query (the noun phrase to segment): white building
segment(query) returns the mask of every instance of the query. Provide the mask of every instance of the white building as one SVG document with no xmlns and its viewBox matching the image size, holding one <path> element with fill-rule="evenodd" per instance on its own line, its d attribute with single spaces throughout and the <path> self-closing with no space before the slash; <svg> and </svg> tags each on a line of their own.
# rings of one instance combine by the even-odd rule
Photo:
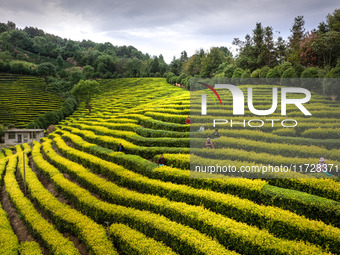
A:
<svg viewBox="0 0 340 255">
<path fill-rule="evenodd" d="M 6 131 L 5 130 L 5 134 L 4 138 L 5 144 L 13 145 L 25 143 L 30 143 L 34 141 L 38 141 L 41 139 L 40 138 L 44 137 L 44 130 L 42 129 L 10 129 Z"/>
</svg>

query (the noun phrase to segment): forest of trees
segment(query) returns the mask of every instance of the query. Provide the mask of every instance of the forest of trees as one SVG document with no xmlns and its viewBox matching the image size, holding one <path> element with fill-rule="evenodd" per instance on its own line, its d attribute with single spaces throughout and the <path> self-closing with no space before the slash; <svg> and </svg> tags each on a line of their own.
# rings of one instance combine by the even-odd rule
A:
<svg viewBox="0 0 340 255">
<path fill-rule="evenodd" d="M 319 78 L 320 82 L 308 84 L 308 88 L 318 93 L 340 97 L 340 85 L 333 82 L 329 84 L 329 80 L 322 82 L 322 78 L 340 78 L 340 9 L 336 9 L 333 13 L 327 15 L 326 20 L 319 23 L 318 27 L 310 31 L 306 31 L 304 26 L 305 22 L 303 16 L 299 16 L 295 18 L 290 31 L 290 35 L 286 40 L 280 36 L 276 38 L 274 35 L 273 28 L 269 26 L 263 27 L 261 23 L 257 23 L 251 34 L 247 34 L 243 40 L 235 38 L 233 43 L 237 48 L 237 55 L 233 57 L 230 51 L 226 47 L 211 48 L 209 52 L 197 51 L 191 58 L 187 57 L 186 52 L 182 52 L 181 57 L 172 61 L 169 67 L 169 71 L 167 75 L 167 81 L 172 84 L 179 83 L 189 87 L 191 77 L 224 78 L 232 78 L 242 80 L 246 83 L 250 78 L 275 79 L 279 80 L 282 78 Z"/>
<path fill-rule="evenodd" d="M 286 39 L 274 35 L 273 28 L 269 26 L 265 27 L 260 23 L 256 23 L 252 32 L 246 35 L 244 39 L 235 38 L 232 43 L 237 47 L 237 53 L 235 57 L 227 47 L 213 47 L 206 51 L 202 49 L 198 50 L 190 57 L 184 50 L 179 58 L 174 58 L 170 64 L 166 63 L 162 55 L 154 56 L 142 53 L 132 46 L 115 46 L 110 43 L 96 43 L 89 40 L 77 41 L 65 39 L 46 33 L 42 30 L 34 27 L 17 28 L 14 22 L 0 23 L 0 72 L 36 75 L 42 76 L 58 92 L 70 91 L 74 85 L 83 79 L 133 77 L 166 77 L 168 82 L 172 84 L 181 84 L 189 88 L 191 77 L 220 78 L 322 78 L 340 78 L 340 9 L 336 9 L 333 13 L 327 15 L 326 19 L 311 31 L 306 31 L 304 26 L 305 22 L 303 16 L 296 17 L 290 30 L 290 36 Z M 324 90 L 326 94 L 339 94 L 340 88 L 335 91 L 328 92 Z"/>
</svg>

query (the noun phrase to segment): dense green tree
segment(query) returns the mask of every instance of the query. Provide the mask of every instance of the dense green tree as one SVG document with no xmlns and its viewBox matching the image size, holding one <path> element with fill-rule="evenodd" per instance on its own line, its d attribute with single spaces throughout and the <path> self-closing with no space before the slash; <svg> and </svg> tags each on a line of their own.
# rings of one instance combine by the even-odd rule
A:
<svg viewBox="0 0 340 255">
<path fill-rule="evenodd" d="M 308 67 L 310 68 L 306 68 L 301 74 L 302 82 L 302 86 L 306 88 L 315 92 L 322 92 L 322 83 L 321 79 L 319 79 L 321 75 L 322 77 L 322 72 L 319 68 L 315 67 Z"/>
<path fill-rule="evenodd" d="M 4 32 L 7 32 L 8 31 L 8 27 L 7 24 L 3 23 L 0 22 L 0 34 Z"/>
<path fill-rule="evenodd" d="M 289 61 L 285 61 L 281 63 L 277 66 L 277 70 L 280 76 L 282 76 L 284 72 L 284 71 L 293 66 L 292 63 L 288 62 Z"/>
<path fill-rule="evenodd" d="M 265 64 L 270 67 L 274 67 L 277 63 L 277 55 L 275 51 L 275 44 L 273 36 L 273 28 L 268 26 L 264 28 L 264 43 L 265 47 L 264 48 L 264 52 Z"/>
<path fill-rule="evenodd" d="M 28 27 L 26 26 L 23 31 L 25 31 L 29 37 L 34 38 L 34 37 L 43 36 L 45 35 L 44 31 L 35 27 L 36 28 L 32 27 Z"/>
<path fill-rule="evenodd" d="M 261 23 L 256 23 L 255 29 L 253 30 L 253 34 L 252 41 L 253 39 L 252 55 L 250 59 L 253 65 L 254 65 L 253 68 L 257 68 L 266 65 L 266 58 L 268 54 L 269 51 L 266 46 L 264 40 L 265 35 L 265 31 Z"/>
<path fill-rule="evenodd" d="M 19 74 L 25 74 L 25 70 L 24 66 L 22 62 L 15 62 L 10 64 L 10 69 L 12 73 Z"/>
<path fill-rule="evenodd" d="M 64 61 L 62 57 L 60 56 L 62 55 L 58 55 L 57 59 L 56 60 L 57 66 L 60 70 L 61 69 L 64 67 Z"/>
<path fill-rule="evenodd" d="M 327 17 L 327 24 L 330 31 L 339 32 L 340 32 L 340 9 L 336 9 L 333 13 L 334 14 L 328 14 Z"/>
<path fill-rule="evenodd" d="M 226 61 L 226 57 L 224 52 L 222 51 L 217 47 L 213 47 L 209 50 L 211 51 L 205 55 L 201 60 L 201 65 L 200 76 L 209 78 L 214 76 L 218 68 L 222 63 Z"/>
<path fill-rule="evenodd" d="M 4 135 L 4 134 L 6 130 L 7 129 L 4 125 L 0 124 L 0 141 Z"/>
<path fill-rule="evenodd" d="M 251 78 L 259 78 L 260 77 L 260 73 L 261 69 L 255 69 L 251 74 Z"/>
<path fill-rule="evenodd" d="M 46 55 L 47 53 L 47 49 L 46 47 L 47 43 L 47 39 L 45 37 L 41 36 L 37 36 L 32 39 L 33 40 L 33 44 L 32 49 L 34 53 L 37 53 L 42 55 Z"/>
<path fill-rule="evenodd" d="M 283 78 L 298 78 L 298 75 L 296 71 L 292 65 L 291 67 L 290 67 L 283 72 L 282 77 Z"/>
<path fill-rule="evenodd" d="M 0 72 L 9 72 L 11 69 L 9 62 L 4 60 L 0 60 Z"/>
<path fill-rule="evenodd" d="M 89 114 L 91 114 L 92 107 L 91 104 L 91 99 L 96 95 L 100 93 L 99 84 L 97 81 L 89 80 L 81 80 L 79 83 L 74 86 L 71 92 L 79 101 L 83 101 L 85 103 L 86 107 L 89 111 Z"/>
<path fill-rule="evenodd" d="M 174 55 L 172 62 L 170 63 L 169 68 L 170 72 L 174 73 L 176 76 L 180 74 L 181 70 L 182 64 L 180 59 L 176 59 Z"/>
<path fill-rule="evenodd" d="M 148 72 L 149 74 L 153 73 L 160 72 L 159 64 L 159 60 L 157 56 L 155 56 L 150 60 L 149 64 L 149 68 Z"/>
<path fill-rule="evenodd" d="M 267 74 L 270 70 L 271 69 L 267 66 L 265 66 L 261 68 L 259 74 L 259 78 L 266 78 L 267 76 Z"/>
<path fill-rule="evenodd" d="M 54 65 L 48 62 L 40 64 L 37 67 L 37 74 L 46 78 L 48 76 L 55 76 L 56 74 L 56 69 Z"/>
<path fill-rule="evenodd" d="M 16 47 L 19 47 L 25 50 L 32 50 L 33 43 L 31 38 L 23 31 L 19 30 L 14 30 L 10 31 L 10 40 L 12 44 Z"/>
<path fill-rule="evenodd" d="M 340 88 L 339 81 L 338 81 L 340 77 L 340 66 L 333 68 L 327 73 L 323 82 L 323 91 L 325 95 L 329 95 L 330 96 L 334 99 L 340 100 Z M 338 79 L 333 79 L 336 78 Z"/>
<path fill-rule="evenodd" d="M 274 40 L 272 27 L 263 27 L 261 23 L 257 23 L 253 31 L 252 35 L 246 34 L 244 42 L 237 38 L 234 39 L 233 44 L 237 46 L 239 54 L 236 61 L 237 66 L 249 69 L 252 71 L 256 69 L 261 68 L 266 65 L 272 67 L 282 60 L 280 58 L 283 53 L 284 49 L 283 45 L 282 38 L 279 38 L 280 40 L 276 42 Z"/>
<path fill-rule="evenodd" d="M 72 87 L 80 81 L 86 78 L 84 76 L 82 72 L 83 71 L 81 71 L 77 68 L 72 68 L 69 73 L 69 81 Z"/>
<path fill-rule="evenodd" d="M 76 57 L 78 53 L 80 50 L 79 43 L 71 40 L 68 40 L 64 47 L 63 47 L 61 52 L 63 56 L 64 59 L 66 59 L 70 57 Z"/>
<path fill-rule="evenodd" d="M 142 71 L 142 66 L 143 64 L 141 60 L 135 57 L 134 58 L 130 58 L 126 60 L 125 65 L 125 71 L 128 75 L 130 77 L 138 77 Z"/>
<path fill-rule="evenodd" d="M 8 20 L 7 25 L 9 31 L 14 30 L 16 30 L 16 24 L 14 22 L 10 21 L 9 22 Z"/>
<path fill-rule="evenodd" d="M 232 78 L 233 75 L 235 70 L 237 69 L 237 66 L 233 64 L 230 64 L 226 66 L 223 71 L 224 73 L 224 77 L 228 78 Z"/>
<path fill-rule="evenodd" d="M 82 72 L 83 76 L 87 79 L 92 79 L 94 72 L 94 68 L 92 66 L 88 65 L 87 65 L 82 68 Z"/>
<path fill-rule="evenodd" d="M 98 57 L 96 60 L 96 63 L 97 71 L 103 74 L 109 71 L 110 72 L 112 73 L 116 70 L 115 65 L 117 63 L 117 59 L 110 55 L 106 55 L 108 54 L 99 56 Z"/>
<path fill-rule="evenodd" d="M 267 79 L 271 79 L 280 78 L 280 75 L 277 69 L 278 69 L 276 65 L 275 67 L 271 69 L 267 72 L 267 76 L 266 77 Z"/>
<path fill-rule="evenodd" d="M 171 78 L 176 76 L 175 75 L 175 74 L 171 72 L 168 72 L 166 77 L 166 81 L 171 84 L 173 84 L 171 82 Z"/>
<path fill-rule="evenodd" d="M 275 43 L 275 49 L 276 59 L 277 63 L 280 63 L 284 61 L 285 60 L 287 45 L 286 47 L 286 43 L 280 35 L 277 39 L 277 41 Z"/>
<path fill-rule="evenodd" d="M 182 51 L 184 52 L 181 52 L 181 57 L 180 58 L 181 62 L 185 62 L 189 59 L 186 51 Z"/>
<path fill-rule="evenodd" d="M 251 73 L 249 69 L 246 70 L 245 69 L 241 76 L 241 84 L 249 84 L 251 76 Z"/>
<path fill-rule="evenodd" d="M 205 54 L 203 49 L 199 50 L 201 51 L 196 51 L 195 54 L 190 57 L 186 63 L 184 63 L 183 68 L 184 73 L 191 76 L 199 75 L 201 70 L 201 61 L 203 57 Z M 170 68 L 171 70 L 171 65 Z"/>
<path fill-rule="evenodd" d="M 287 58 L 289 62 L 295 63 L 299 63 L 300 61 L 300 43 L 304 36 L 305 30 L 304 26 L 305 22 L 303 16 L 298 16 L 294 18 L 294 23 L 291 29 L 290 28 L 291 35 L 289 38 L 289 53 Z"/>
</svg>

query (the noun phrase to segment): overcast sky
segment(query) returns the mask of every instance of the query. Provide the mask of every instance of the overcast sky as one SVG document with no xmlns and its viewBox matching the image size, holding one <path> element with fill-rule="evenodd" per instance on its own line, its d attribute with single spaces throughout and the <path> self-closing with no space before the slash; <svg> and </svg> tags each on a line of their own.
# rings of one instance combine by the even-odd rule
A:
<svg viewBox="0 0 340 255">
<path fill-rule="evenodd" d="M 234 37 L 243 39 L 246 34 L 251 32 L 257 22 L 261 22 L 265 26 L 272 26 L 274 31 L 279 31 L 284 38 L 288 37 L 295 17 L 303 14 L 306 22 L 305 26 L 308 31 L 314 28 L 321 22 L 325 20 L 326 15 L 340 6 L 338 0 L 235 0 L 231 1 L 225 0 L 189 0 L 183 1 L 155 0 L 30 0 L 0 0 L 0 22 L 13 21 L 19 27 L 31 26 L 40 28 L 47 32 L 66 38 L 76 40 L 89 39 L 95 42 L 110 42 L 114 45 L 131 45 L 145 53 L 152 55 L 162 54 L 169 64 L 174 56 L 179 57 L 181 52 L 185 50 L 191 55 L 200 48 L 207 50 L 212 46 L 225 46 L 230 47 Z"/>
</svg>

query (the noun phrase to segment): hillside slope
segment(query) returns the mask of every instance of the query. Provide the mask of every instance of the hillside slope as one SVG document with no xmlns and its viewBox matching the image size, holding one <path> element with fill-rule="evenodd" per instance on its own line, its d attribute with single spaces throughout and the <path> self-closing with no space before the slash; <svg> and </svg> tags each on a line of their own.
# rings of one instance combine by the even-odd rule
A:
<svg viewBox="0 0 340 255">
<path fill-rule="evenodd" d="M 190 171 L 190 156 L 198 158 L 203 155 L 190 155 L 190 126 L 183 123 L 190 112 L 190 93 L 180 88 L 168 85 L 163 79 L 146 78 L 106 80 L 101 82 L 103 93 L 93 100 L 93 111 L 91 115 L 82 106 L 71 116 L 59 124 L 56 131 L 41 143 L 35 143 L 33 150 L 28 146 L 16 147 L 17 154 L 13 155 L 7 150 L 5 159 L 0 160 L 0 177 L 4 176 L 3 197 L 8 196 L 13 206 L 18 211 L 33 236 L 32 250 L 78 254 L 92 253 L 99 254 L 292 254 L 340 254 L 340 182 L 335 178 L 323 179 L 276 179 L 270 180 L 230 178 L 192 178 Z M 315 150 L 322 150 L 332 161 L 339 162 L 339 145 L 337 139 L 331 139 L 333 148 L 325 148 L 314 139 L 299 137 L 300 133 L 293 137 L 268 129 L 263 131 L 221 129 L 221 138 L 216 140 L 216 149 L 222 150 L 224 160 L 231 164 L 240 162 L 265 163 L 282 160 L 289 163 L 294 160 L 316 159 Z M 17 230 L 12 217 L 6 221 L 9 210 L 4 206 L 1 210 L 7 231 L 4 235 L 12 240 L 11 246 L 0 243 L 0 251 L 7 249 L 15 252 L 25 244 L 25 239 L 16 240 Z M 27 195 L 23 191 L 21 181 L 23 177 L 23 149 L 28 155 L 32 154 L 33 165 L 26 157 Z M 330 113 L 329 117 L 314 117 L 316 122 L 328 123 L 330 129 L 339 128 L 339 123 Z M 206 137 L 212 133 L 212 128 L 191 139 L 204 143 Z M 158 166 L 155 162 L 161 153 L 167 160 L 167 166 Z M 312 104 L 324 104 L 327 112 L 327 101 L 317 96 Z M 293 154 L 285 153 L 279 159 L 276 154 L 286 151 L 286 146 L 290 146 Z M 303 123 L 301 118 L 301 133 L 314 127 Z M 125 147 L 125 154 L 116 150 L 120 143 Z M 317 106 L 313 112 L 322 111 Z M 108 232 L 109 225 L 110 241 L 106 236 Z M 331 105 L 337 109 L 340 105 Z M 16 166 L 19 172 L 15 176 Z"/>
<path fill-rule="evenodd" d="M 13 124 L 18 128 L 23 128 L 37 117 L 45 112 L 58 109 L 62 103 L 62 99 L 58 96 L 50 92 L 46 91 L 46 84 L 43 78 L 41 78 L 30 76 L 10 75 L 2 74 L 0 77 L 0 124 Z"/>
</svg>

